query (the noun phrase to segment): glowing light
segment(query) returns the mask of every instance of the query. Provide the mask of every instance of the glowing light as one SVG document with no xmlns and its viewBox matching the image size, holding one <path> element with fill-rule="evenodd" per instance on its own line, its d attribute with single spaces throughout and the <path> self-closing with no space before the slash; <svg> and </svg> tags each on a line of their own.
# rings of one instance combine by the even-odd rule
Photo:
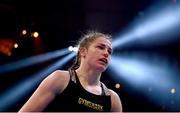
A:
<svg viewBox="0 0 180 113">
<path fill-rule="evenodd" d="M 141 44 L 146 46 L 149 45 L 155 46 L 154 45 L 166 44 L 171 42 L 174 41 L 174 42 L 178 40 L 177 35 L 179 35 L 180 33 L 178 31 L 180 24 L 179 20 L 180 16 L 180 8 L 178 3 L 178 5 L 166 4 L 168 5 L 161 4 L 161 5 L 154 7 L 152 7 L 149 11 L 142 13 L 144 14 L 134 21 L 132 25 L 131 23 L 126 30 L 122 33 L 117 35 L 117 38 L 113 38 L 116 40 L 113 40 L 113 47 L 115 48 L 130 45 L 137 44 Z"/>
<path fill-rule="evenodd" d="M 120 84 L 118 82 L 116 85 L 115 83 L 115 88 L 118 89 L 120 88 Z"/>
<path fill-rule="evenodd" d="M 170 81 L 171 76 L 169 76 L 173 74 L 173 72 L 169 67 L 167 63 L 165 66 L 165 61 L 161 64 L 159 60 L 159 63 L 158 61 L 153 63 L 150 59 L 143 58 L 141 54 L 141 57 L 137 55 L 137 57 L 131 58 L 130 58 L 127 56 L 119 57 L 121 56 L 112 56 L 111 62 L 110 64 L 110 68 L 123 78 L 126 80 L 128 80 L 131 84 L 136 85 L 144 86 L 144 84 L 148 84 L 152 86 L 155 85 L 162 88 L 162 89 L 170 87 L 174 86 L 173 85 L 172 81 L 171 83 Z"/>
<path fill-rule="evenodd" d="M 13 86 L 15 87 L 12 87 L 5 92 L 1 93 L 0 96 L 0 109 L 1 113 L 3 111 L 7 111 L 8 107 L 9 107 L 16 103 L 24 96 L 28 93 L 34 88 L 36 84 L 43 80 L 43 78 L 44 78 L 54 71 L 55 70 L 61 67 L 71 59 L 75 56 L 75 53 L 70 53 L 70 54 L 59 60 L 54 64 L 37 73 L 37 74 L 32 75 L 30 78 L 28 78 L 25 80 L 21 82 L 16 85 Z"/>
<path fill-rule="evenodd" d="M 33 37 L 37 38 L 39 35 L 39 33 L 38 32 L 34 32 L 33 35 Z"/>
<path fill-rule="evenodd" d="M 14 45 L 14 48 L 18 48 L 18 44 L 16 42 Z"/>
<path fill-rule="evenodd" d="M 69 46 L 68 49 L 69 51 L 73 51 L 73 47 L 71 46 Z"/>
<path fill-rule="evenodd" d="M 23 35 L 26 35 L 27 33 L 26 29 L 25 31 L 24 29 L 22 32 Z"/>
<path fill-rule="evenodd" d="M 63 48 L 65 49 L 58 50 L 51 52 L 45 53 L 40 55 L 34 56 L 27 58 L 21 60 L 6 64 L 2 65 L 0 65 L 0 74 L 3 73 L 10 71 L 16 70 L 22 68 L 35 64 L 39 63 L 52 59 L 62 56 L 70 52 L 68 50 L 67 48 Z"/>
<path fill-rule="evenodd" d="M 68 49 L 70 51 L 77 53 L 77 52 L 79 48 L 80 47 L 75 46 L 77 47 L 69 46 Z"/>
<path fill-rule="evenodd" d="M 173 89 L 172 87 L 171 92 L 173 95 L 176 91 L 176 89 L 174 88 Z"/>
<path fill-rule="evenodd" d="M 111 73 L 114 72 L 118 76 L 113 76 L 116 81 L 119 77 L 122 81 L 122 79 L 145 95 L 152 100 L 155 104 L 159 104 L 163 102 L 166 103 L 167 109 L 178 109 L 174 111 L 179 111 L 179 105 L 180 101 L 179 94 L 173 96 L 174 100 L 176 100 L 176 105 L 173 105 L 173 108 L 169 107 L 169 101 L 172 96 L 170 97 L 168 93 L 169 89 L 172 94 L 177 93 L 175 88 L 171 88 L 177 86 L 178 89 L 179 83 L 179 77 L 177 80 L 176 75 L 179 75 L 180 71 L 179 72 L 179 67 L 173 67 L 173 64 L 169 62 L 169 59 L 164 57 L 160 56 L 161 59 L 155 60 L 149 57 L 149 54 L 145 53 L 143 56 L 144 58 L 138 55 L 136 57 L 126 56 L 112 56 L 110 67 Z M 131 24 L 127 28 L 127 29 L 117 35 L 114 39 L 112 44 L 114 49 L 129 47 L 129 46 L 134 47 L 151 47 L 160 46 L 166 44 L 170 44 L 179 41 L 179 37 L 180 33 L 179 31 L 180 23 L 179 18 L 180 20 L 180 4 L 175 0 L 173 0 L 175 4 L 167 2 L 160 2 L 160 4 L 154 5 L 148 10 L 143 13 L 144 14 L 139 13 L 139 17 Z M 164 58 L 168 60 L 168 61 L 163 61 Z M 146 89 L 145 93 L 144 89 Z M 147 91 L 148 87 L 148 93 Z M 156 58 L 158 57 L 153 57 Z"/>
<path fill-rule="evenodd" d="M 175 75 L 179 74 L 179 69 L 173 67 L 173 65 L 169 61 L 163 60 L 161 60 L 165 58 L 161 56 L 157 57 L 156 55 L 156 60 L 153 59 L 155 58 L 151 53 L 151 57 L 149 57 L 147 53 L 143 55 L 142 53 L 138 55 L 135 56 L 135 52 L 133 55 L 129 53 L 130 54 L 122 54 L 121 52 L 121 56 L 116 56 L 112 55 L 112 57 L 111 62 L 109 67 L 111 75 L 113 71 L 113 75 L 115 76 L 111 76 L 117 81 L 118 80 L 123 80 L 123 81 L 128 83 L 129 85 L 130 86 L 134 88 L 148 98 L 150 98 L 153 103 L 154 101 L 154 104 L 160 104 L 162 101 L 168 105 L 169 101 L 172 97 L 167 92 L 170 88 L 170 92 L 173 94 L 178 93 L 175 88 L 171 88 L 175 86 L 179 87 L 178 80 L 175 76 Z M 177 105 L 173 107 L 175 108 L 173 109 L 179 109 L 178 103 L 180 103 L 179 95 L 177 94 L 178 95 L 173 95 L 173 97 L 176 101 Z"/>
</svg>

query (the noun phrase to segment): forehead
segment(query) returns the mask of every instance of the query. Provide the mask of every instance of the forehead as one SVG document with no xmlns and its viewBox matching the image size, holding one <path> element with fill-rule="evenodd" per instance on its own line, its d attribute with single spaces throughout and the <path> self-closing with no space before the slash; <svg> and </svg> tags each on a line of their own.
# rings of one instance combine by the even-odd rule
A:
<svg viewBox="0 0 180 113">
<path fill-rule="evenodd" d="M 94 44 L 103 44 L 109 47 L 110 48 L 112 48 L 112 44 L 111 41 L 103 37 L 99 37 L 94 40 Z"/>
</svg>

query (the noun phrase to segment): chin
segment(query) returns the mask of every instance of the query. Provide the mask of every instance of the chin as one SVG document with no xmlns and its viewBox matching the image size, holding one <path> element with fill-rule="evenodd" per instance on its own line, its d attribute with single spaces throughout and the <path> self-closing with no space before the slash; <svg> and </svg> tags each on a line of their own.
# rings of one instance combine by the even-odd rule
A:
<svg viewBox="0 0 180 113">
<path fill-rule="evenodd" d="M 107 68 L 108 67 L 102 66 L 98 66 L 99 67 L 95 68 L 101 72 L 104 72 Z"/>
</svg>

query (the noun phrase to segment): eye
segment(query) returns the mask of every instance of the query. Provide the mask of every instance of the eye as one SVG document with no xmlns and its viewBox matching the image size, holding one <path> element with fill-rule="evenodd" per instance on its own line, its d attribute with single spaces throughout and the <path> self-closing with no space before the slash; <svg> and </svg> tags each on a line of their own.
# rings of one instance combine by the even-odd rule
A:
<svg viewBox="0 0 180 113">
<path fill-rule="evenodd" d="M 102 46 L 96 46 L 100 49 L 103 50 L 105 48 Z"/>
<path fill-rule="evenodd" d="M 110 49 L 108 49 L 108 53 L 111 55 L 112 54 L 112 50 Z"/>
</svg>

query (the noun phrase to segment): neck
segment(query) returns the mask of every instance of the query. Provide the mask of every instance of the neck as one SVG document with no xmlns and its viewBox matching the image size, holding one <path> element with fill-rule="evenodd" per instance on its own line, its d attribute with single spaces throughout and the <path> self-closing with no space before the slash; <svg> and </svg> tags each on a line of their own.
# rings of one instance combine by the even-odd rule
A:
<svg viewBox="0 0 180 113">
<path fill-rule="evenodd" d="M 97 72 L 92 69 L 87 68 L 82 66 L 80 66 L 76 71 L 78 77 L 81 82 L 88 85 L 99 85 L 100 84 L 100 80 L 101 72 Z"/>
</svg>

